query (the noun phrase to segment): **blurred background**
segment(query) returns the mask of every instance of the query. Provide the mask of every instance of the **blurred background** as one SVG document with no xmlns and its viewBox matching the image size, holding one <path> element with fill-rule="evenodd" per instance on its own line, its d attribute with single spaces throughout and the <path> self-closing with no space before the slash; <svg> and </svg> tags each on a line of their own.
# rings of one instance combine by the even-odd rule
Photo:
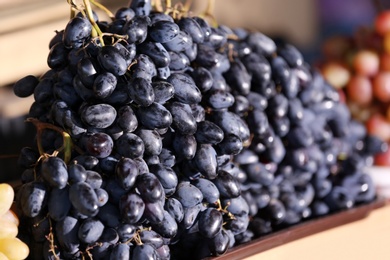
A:
<svg viewBox="0 0 390 260">
<path fill-rule="evenodd" d="M 15 97 L 12 91 L 12 84 L 21 77 L 31 74 L 39 76 L 47 70 L 46 58 L 49 51 L 48 44 L 56 31 L 64 28 L 69 18 L 69 7 L 66 0 L 0 0 L 0 182 L 9 181 L 20 176 L 20 170 L 16 164 L 18 154 L 21 148 L 32 144 L 35 132 L 32 126 L 24 122 L 30 106 L 33 101 L 32 97 L 24 99 Z M 370 0 L 296 0 L 292 1 L 278 0 L 216 0 L 215 15 L 218 22 L 232 27 L 241 27 L 260 31 L 272 37 L 285 40 L 295 45 L 304 55 L 306 60 L 313 63 L 317 60 L 321 52 L 321 44 L 327 37 L 337 34 L 350 34 L 360 26 L 371 26 L 375 15 L 380 8 L 388 8 L 389 2 Z M 120 0 L 100 1 L 114 12 L 117 8 L 128 5 L 129 1 Z M 193 11 L 196 15 L 207 7 L 207 0 L 193 0 Z"/>
</svg>

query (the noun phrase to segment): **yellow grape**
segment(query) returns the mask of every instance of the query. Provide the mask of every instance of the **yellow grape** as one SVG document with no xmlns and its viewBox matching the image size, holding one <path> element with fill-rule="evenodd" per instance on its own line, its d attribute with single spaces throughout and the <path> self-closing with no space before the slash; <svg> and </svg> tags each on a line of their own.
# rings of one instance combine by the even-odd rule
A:
<svg viewBox="0 0 390 260">
<path fill-rule="evenodd" d="M 6 221 L 4 220 L 0 220 L 0 239 L 5 238 L 9 238 L 16 237 L 16 236 L 18 233 L 18 227 L 12 222 Z"/>
<path fill-rule="evenodd" d="M 379 56 L 376 52 L 369 50 L 361 50 L 356 53 L 356 54 L 353 61 L 353 67 L 357 73 L 358 74 L 371 77 L 377 74 L 379 70 L 380 65 L 380 61 Z"/>
<path fill-rule="evenodd" d="M 0 253 L 0 260 L 9 260 L 9 258 L 1 252 Z"/>
<path fill-rule="evenodd" d="M 345 87 L 348 82 L 350 78 L 350 72 L 347 67 L 346 67 L 339 63 L 335 62 L 328 62 L 322 69 L 322 73 L 325 79 L 333 86 L 338 89 L 341 88 Z"/>
<path fill-rule="evenodd" d="M 12 204 L 14 197 L 14 192 L 13 187 L 6 183 L 2 183 L 1 185 L 0 183 L 0 216 L 6 213 L 10 208 Z"/>
<path fill-rule="evenodd" d="M 4 239 L 0 239 L 0 252 L 2 252 L 8 259 L 13 260 L 19 260 L 27 258 L 27 257 L 29 253 L 29 249 L 27 245 L 17 238 L 2 238 Z"/>
<path fill-rule="evenodd" d="M 1 216 L 0 217 L 0 221 L 2 221 L 2 220 L 14 223 L 17 226 L 19 226 L 19 220 L 15 213 L 11 210 L 8 210 L 6 213 Z"/>
</svg>

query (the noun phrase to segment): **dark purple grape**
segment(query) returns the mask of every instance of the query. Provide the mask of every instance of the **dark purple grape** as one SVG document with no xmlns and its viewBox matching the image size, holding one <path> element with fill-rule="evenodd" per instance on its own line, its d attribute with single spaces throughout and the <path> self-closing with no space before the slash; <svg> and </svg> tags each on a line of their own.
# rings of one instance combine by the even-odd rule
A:
<svg viewBox="0 0 390 260">
<path fill-rule="evenodd" d="M 272 39 L 265 35 L 259 32 L 255 32 L 248 35 L 247 39 L 246 39 L 248 43 L 255 52 L 261 54 L 268 56 L 270 56 L 277 51 L 277 47 L 275 43 Z"/>
<path fill-rule="evenodd" d="M 192 135 L 184 135 L 176 134 L 174 138 L 173 144 L 173 148 L 179 158 L 184 158 L 188 160 L 193 159 L 195 156 L 197 149 L 197 143 L 195 137 Z"/>
<path fill-rule="evenodd" d="M 188 182 L 182 182 L 178 184 L 175 195 L 174 195 L 177 199 L 183 206 L 183 207 L 188 208 L 192 207 L 202 202 L 203 198 L 203 195 L 201 191 L 193 185 Z"/>
<path fill-rule="evenodd" d="M 63 41 L 66 47 L 71 48 L 77 48 L 82 46 L 91 36 L 92 30 L 92 26 L 88 19 L 77 16 L 76 16 L 69 21 L 65 28 L 62 41 Z"/>
<path fill-rule="evenodd" d="M 110 155 L 112 151 L 114 144 L 112 138 L 108 135 L 104 133 L 95 133 L 87 136 L 84 144 L 86 149 L 89 154 L 98 158 L 104 158 Z"/>
<path fill-rule="evenodd" d="M 132 133 L 125 133 L 120 137 L 116 140 L 115 145 L 118 153 L 124 157 L 133 158 L 141 157 L 144 153 L 145 148 L 142 139 L 136 135 Z"/>
<path fill-rule="evenodd" d="M 217 256 L 224 255 L 229 248 L 230 242 L 230 238 L 226 230 L 222 229 L 219 233 L 208 242 L 210 252 L 214 255 Z"/>
<path fill-rule="evenodd" d="M 217 110 L 219 109 L 223 109 L 231 107 L 234 103 L 235 99 L 233 95 L 227 91 L 221 90 L 217 90 L 209 92 L 208 91 L 206 98 L 207 104 L 212 108 Z"/>
<path fill-rule="evenodd" d="M 109 202 L 108 202 L 99 208 L 99 211 L 96 217 L 107 227 L 116 228 L 121 222 L 121 213 L 120 215 L 118 204 L 113 204 Z"/>
<path fill-rule="evenodd" d="M 180 31 L 179 26 L 175 23 L 171 21 L 165 20 L 161 20 L 153 23 L 151 27 L 149 29 L 149 35 L 153 41 L 161 43 L 166 43 L 171 41 L 178 36 Z"/>
<path fill-rule="evenodd" d="M 178 223 L 179 223 L 183 220 L 184 216 L 184 210 L 183 206 L 180 202 L 180 201 L 173 197 L 171 197 L 167 199 L 165 203 L 164 208 L 176 221 Z"/>
<path fill-rule="evenodd" d="M 148 34 L 148 27 L 150 24 L 150 18 L 146 16 L 137 16 L 132 19 L 126 22 L 124 26 L 123 25 L 123 30 L 122 34 L 124 34 L 128 37 L 126 41 L 129 43 L 134 43 L 139 44 L 145 41 L 146 38 Z"/>
<path fill-rule="evenodd" d="M 170 55 L 169 54 L 162 44 L 159 42 L 146 41 L 141 44 L 141 45 L 137 46 L 137 47 L 142 54 L 146 54 L 147 55 L 151 58 L 154 63 L 156 67 L 160 68 L 164 67 L 169 66 L 171 59 Z"/>
<path fill-rule="evenodd" d="M 130 4 L 130 8 L 134 10 L 136 16 L 147 16 L 150 14 L 152 7 L 152 1 L 150 0 L 132 0 Z"/>
<path fill-rule="evenodd" d="M 61 248 L 67 252 L 74 254 L 75 253 L 79 250 L 80 242 L 79 238 L 78 237 L 78 232 L 80 224 L 78 220 L 79 219 L 74 218 L 70 216 L 66 216 L 65 218 L 57 222 L 56 221 L 55 230 L 57 235 L 57 239 Z"/>
<path fill-rule="evenodd" d="M 154 247 L 148 244 L 141 244 L 143 245 L 138 245 L 134 247 L 132 255 L 132 258 L 135 259 L 146 260 L 159 259 L 158 253 Z"/>
<path fill-rule="evenodd" d="M 237 115 L 231 112 L 227 111 L 217 111 L 212 115 L 213 121 L 216 124 L 223 130 L 225 134 L 232 134 L 236 135 L 241 138 L 242 141 L 244 142 L 248 140 L 250 136 L 250 132 L 248 127 L 246 123 Z"/>
<path fill-rule="evenodd" d="M 155 102 L 157 103 L 164 104 L 171 99 L 174 95 L 174 90 L 175 92 L 173 85 L 165 81 L 153 81 L 152 84 L 154 90 L 155 96 Z"/>
<path fill-rule="evenodd" d="M 137 104 L 141 106 L 145 106 L 145 107 L 149 106 L 153 103 L 155 99 L 155 95 L 153 87 L 150 81 L 144 78 L 139 77 L 134 79 L 130 82 L 130 83 L 128 87 L 129 91 L 129 95 L 132 100 Z"/>
<path fill-rule="evenodd" d="M 167 167 L 161 164 L 155 164 L 150 166 L 149 168 L 152 173 L 156 175 L 156 176 L 159 180 L 164 190 L 165 195 L 168 196 L 172 195 L 175 191 L 178 183 L 178 178 L 175 172 L 169 167 Z"/>
<path fill-rule="evenodd" d="M 204 33 L 201 27 L 197 22 L 195 19 L 188 17 L 184 17 L 178 21 L 178 24 L 181 30 L 184 31 L 190 35 L 193 40 L 193 42 L 198 44 L 203 42 L 204 40 Z"/>
<path fill-rule="evenodd" d="M 122 187 L 122 188 L 126 190 L 130 190 L 134 185 L 136 180 L 139 173 L 137 165 L 134 160 L 124 157 L 120 159 L 116 165 L 115 172 L 116 175 L 119 183 Z"/>
<path fill-rule="evenodd" d="M 213 182 L 205 178 L 200 178 L 196 180 L 191 183 L 200 190 L 203 196 L 203 200 L 208 203 L 213 204 L 214 204 L 219 200 L 220 196 L 219 190 L 218 189 Z"/>
<path fill-rule="evenodd" d="M 226 80 L 228 84 L 241 94 L 243 95 L 247 95 L 250 91 L 251 81 L 251 76 L 242 62 L 238 60 L 234 60 L 236 61 L 230 63 L 230 67 L 228 71 L 224 74 Z"/>
<path fill-rule="evenodd" d="M 100 65 L 107 71 L 111 73 L 116 76 L 121 76 L 125 74 L 127 70 L 127 63 L 125 59 L 118 49 L 113 46 L 109 45 L 106 45 L 100 49 L 99 53 L 97 57 L 98 60 Z"/>
<path fill-rule="evenodd" d="M 120 200 L 119 207 L 121 214 L 122 217 L 125 222 L 129 224 L 134 224 L 138 222 L 141 218 L 144 213 L 145 208 L 145 204 L 142 199 L 138 194 L 134 193 L 127 193 L 127 194 L 123 196 Z"/>
<path fill-rule="evenodd" d="M 129 244 L 123 243 L 119 243 L 115 245 L 114 245 L 111 251 L 109 260 L 118 260 L 116 259 L 129 260 L 130 258 L 130 248 Z"/>
<path fill-rule="evenodd" d="M 102 99 L 107 97 L 111 95 L 114 90 L 115 90 L 117 82 L 117 79 L 112 73 L 108 72 L 104 72 L 98 75 L 97 75 L 93 83 L 93 89 L 95 97 Z"/>
<path fill-rule="evenodd" d="M 178 225 L 176 221 L 173 216 L 172 216 L 166 211 L 164 211 L 164 217 L 162 221 L 160 223 L 156 223 L 152 225 L 154 230 L 158 232 L 163 238 L 169 238 L 167 239 L 174 238 L 178 232 Z"/>
<path fill-rule="evenodd" d="M 69 197 L 72 204 L 74 208 L 78 210 L 81 214 L 88 216 L 92 216 L 97 214 L 99 208 L 98 205 L 98 201 L 96 193 L 90 185 L 84 182 L 78 182 L 70 186 L 69 193 Z"/>
<path fill-rule="evenodd" d="M 150 222 L 152 224 L 157 224 L 163 222 L 164 218 L 164 210 L 163 205 L 160 200 L 156 202 L 152 203 L 153 202 L 149 202 L 145 203 L 145 208 L 144 212 L 143 217 L 144 218 Z"/>
<path fill-rule="evenodd" d="M 200 91 L 197 87 L 194 81 L 188 74 L 180 73 L 174 73 L 176 74 L 172 74 L 168 79 L 167 78 L 168 82 L 172 84 L 175 90 L 174 97 L 179 101 L 188 104 L 198 103 L 200 102 L 202 97 Z"/>
<path fill-rule="evenodd" d="M 151 203 L 155 202 L 160 201 L 164 198 L 165 195 L 164 190 L 159 180 L 154 174 L 150 173 L 145 173 L 137 176 L 136 184 L 136 189 L 139 191 L 140 195 L 145 202 L 149 202 Z"/>
<path fill-rule="evenodd" d="M 51 190 L 50 195 L 48 201 L 48 211 L 50 218 L 54 220 L 55 221 L 59 221 L 63 219 L 67 216 L 72 205 L 70 200 L 69 197 L 69 187 L 66 187 L 62 189 L 55 188 Z"/>
<path fill-rule="evenodd" d="M 33 94 L 34 92 L 35 87 L 38 85 L 39 81 L 36 77 L 32 75 L 28 75 L 20 79 L 14 84 L 13 89 L 15 95 L 19 97 L 27 97 Z"/>
<path fill-rule="evenodd" d="M 116 117 L 117 113 L 115 109 L 115 108 L 108 104 L 100 103 L 102 104 L 91 105 L 84 108 L 81 114 L 81 119 L 87 124 L 94 127 L 99 128 L 106 128 L 111 125 L 114 121 Z"/>
<path fill-rule="evenodd" d="M 224 134 L 221 128 L 217 126 L 217 125 L 210 121 L 204 120 L 206 121 L 202 121 L 197 124 L 197 130 L 195 134 L 195 137 L 198 143 L 203 144 L 217 144 L 221 142 L 224 138 Z"/>
<path fill-rule="evenodd" d="M 65 187 L 67 185 L 68 177 L 67 167 L 65 163 L 61 158 L 57 157 L 49 157 L 44 160 L 43 161 L 41 165 L 41 174 L 43 178 L 50 186 L 61 189 Z"/>
<path fill-rule="evenodd" d="M 190 135 L 194 134 L 197 130 L 197 124 L 191 110 L 191 108 L 188 104 L 179 102 L 171 102 L 167 107 L 170 112 L 172 116 L 172 128 L 173 128 L 181 134 L 186 135 Z"/>
<path fill-rule="evenodd" d="M 190 64 L 190 60 L 189 59 L 185 54 L 180 52 L 180 53 L 170 51 L 169 53 L 170 57 L 170 61 L 171 60 L 168 66 L 169 66 L 170 70 L 174 72 L 177 71 L 182 71 L 188 68 Z"/>
<path fill-rule="evenodd" d="M 241 139 L 236 135 L 232 134 L 227 134 L 229 135 L 224 135 L 224 136 L 223 140 L 219 143 L 217 144 L 216 149 L 219 154 L 224 154 L 235 155 L 240 153 L 243 148 L 243 144 Z"/>
<path fill-rule="evenodd" d="M 290 67 L 298 67 L 303 65 L 304 60 L 302 55 L 298 49 L 294 46 L 291 44 L 286 43 L 279 46 L 277 52 L 279 53 L 277 54 L 284 58 Z"/>
<path fill-rule="evenodd" d="M 209 179 L 215 179 L 217 175 L 217 155 L 215 149 L 209 144 L 201 144 L 197 149 L 195 156 L 193 160 L 199 172 Z"/>
<path fill-rule="evenodd" d="M 138 120 L 140 121 L 145 128 L 150 129 L 156 129 L 156 128 L 160 129 L 165 128 L 170 126 L 172 122 L 172 116 L 168 110 L 163 106 L 162 105 L 157 103 L 153 103 L 148 107 L 140 107 L 137 111 Z"/>
<path fill-rule="evenodd" d="M 92 218 L 88 218 L 81 223 L 79 228 L 78 231 L 78 237 L 80 241 L 84 243 L 91 244 L 97 241 L 102 234 L 104 229 L 104 226 L 102 222 L 96 219 Z"/>
<path fill-rule="evenodd" d="M 222 230 L 223 218 L 221 212 L 214 208 L 207 208 L 206 210 L 199 213 L 199 221 L 198 219 L 199 230 L 200 234 L 206 237 L 207 238 L 213 238 Z"/>
<path fill-rule="evenodd" d="M 220 170 L 217 177 L 213 180 L 213 182 L 218 189 L 222 198 L 235 198 L 239 196 L 241 192 L 240 186 L 236 179 L 229 173 L 223 170 Z"/>
</svg>

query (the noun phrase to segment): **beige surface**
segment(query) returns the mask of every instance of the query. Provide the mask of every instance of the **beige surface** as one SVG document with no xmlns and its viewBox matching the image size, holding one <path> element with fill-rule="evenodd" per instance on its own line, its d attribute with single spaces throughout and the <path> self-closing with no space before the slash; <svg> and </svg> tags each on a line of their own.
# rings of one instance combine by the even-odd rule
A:
<svg viewBox="0 0 390 260">
<path fill-rule="evenodd" d="M 387 206 L 373 211 L 367 218 L 336 228 L 303 238 L 279 247 L 274 248 L 254 256 L 244 259 L 247 260 L 324 260 L 390 260 L 390 206 Z"/>
</svg>

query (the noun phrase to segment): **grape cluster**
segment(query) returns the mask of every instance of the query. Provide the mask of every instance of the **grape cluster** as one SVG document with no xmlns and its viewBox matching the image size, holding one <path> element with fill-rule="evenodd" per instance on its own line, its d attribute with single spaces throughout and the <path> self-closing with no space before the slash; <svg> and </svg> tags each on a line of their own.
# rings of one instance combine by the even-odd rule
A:
<svg viewBox="0 0 390 260">
<path fill-rule="evenodd" d="M 11 259 L 20 260 L 24 259 L 28 256 L 29 252 L 28 246 L 24 243 L 17 237 L 18 231 L 19 219 L 11 209 L 12 204 L 14 199 L 14 191 L 12 186 L 6 183 L 0 183 L 0 259 Z"/>
<path fill-rule="evenodd" d="M 300 221 L 371 201 L 376 197 L 372 180 L 362 171 L 383 144 L 375 138 L 368 136 L 364 127 L 351 119 L 346 106 L 340 102 L 338 93 L 312 68 L 308 65 L 295 47 L 286 43 L 277 43 L 262 33 L 220 26 L 212 27 L 204 18 L 172 15 L 153 10 L 150 1 L 133 0 L 129 6 L 118 9 L 111 22 L 101 21 L 94 15 L 90 21 L 80 13 L 70 20 L 64 30 L 58 32 L 51 42 L 48 63 L 50 70 L 39 78 L 26 76 L 15 84 L 14 91 L 20 97 L 34 95 L 35 100 L 29 112 L 29 121 L 37 125 L 37 147 L 22 148 L 19 163 L 25 170 L 22 175 L 22 186 L 18 188 L 16 202 L 25 232 L 21 236 L 30 246 L 32 259 L 196 259 L 221 255 L 234 246 Z M 100 37 L 91 37 L 96 31 L 96 24 L 101 32 Z"/>
</svg>

